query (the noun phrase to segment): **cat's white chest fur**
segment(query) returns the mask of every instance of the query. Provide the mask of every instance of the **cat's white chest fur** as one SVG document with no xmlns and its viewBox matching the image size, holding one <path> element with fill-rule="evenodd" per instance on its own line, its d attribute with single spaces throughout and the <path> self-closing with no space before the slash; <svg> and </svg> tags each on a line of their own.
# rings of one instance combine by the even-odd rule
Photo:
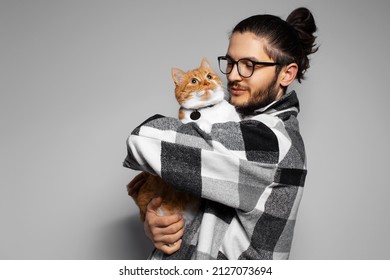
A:
<svg viewBox="0 0 390 280">
<path fill-rule="evenodd" d="M 233 105 L 226 101 L 227 100 L 223 100 L 213 105 L 210 105 L 204 108 L 194 109 L 190 109 L 182 108 L 184 116 L 181 120 L 183 123 L 196 122 L 201 129 L 207 133 L 211 132 L 212 125 L 216 123 L 222 123 L 232 121 L 239 122 L 240 118 Z M 194 115 L 196 118 L 198 119 L 194 119 Z"/>
</svg>

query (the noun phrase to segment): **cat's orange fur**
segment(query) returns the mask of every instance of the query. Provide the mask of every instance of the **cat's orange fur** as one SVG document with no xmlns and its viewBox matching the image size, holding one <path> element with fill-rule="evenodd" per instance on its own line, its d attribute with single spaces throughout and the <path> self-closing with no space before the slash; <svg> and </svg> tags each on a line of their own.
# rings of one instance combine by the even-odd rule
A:
<svg viewBox="0 0 390 280">
<path fill-rule="evenodd" d="M 140 210 L 140 218 L 144 222 L 146 213 L 147 206 L 152 199 L 156 197 L 162 197 L 162 203 L 161 208 L 162 212 L 161 215 L 164 215 L 176 213 L 183 213 L 187 206 L 192 205 L 197 201 L 197 198 L 187 193 L 181 192 L 176 191 L 171 187 L 166 184 L 160 177 L 156 176 L 146 173 L 143 175 L 148 177 L 145 182 L 140 189 L 136 197 L 132 196 Z"/>
<path fill-rule="evenodd" d="M 169 186 L 159 177 L 144 172 L 144 176 L 147 177 L 146 181 L 140 188 L 136 194 L 132 195 L 137 205 L 140 209 L 140 216 L 142 221 L 144 222 L 147 206 L 152 199 L 158 197 L 162 197 L 162 206 L 161 204 L 162 215 L 177 213 L 182 213 L 190 207 L 192 208 L 197 207 L 199 198 L 197 198 L 190 194 L 176 191 L 176 190 Z M 172 68 L 172 75 L 175 85 L 175 96 L 180 105 L 182 105 L 187 101 L 192 98 L 194 92 L 204 91 L 204 94 L 200 98 L 200 103 L 207 102 L 212 92 L 216 90 L 217 86 L 222 86 L 222 81 L 212 70 L 206 59 L 203 59 L 199 68 L 186 72 L 176 68 Z M 184 119 L 184 113 L 181 108 L 179 111 L 179 119 Z"/>
</svg>

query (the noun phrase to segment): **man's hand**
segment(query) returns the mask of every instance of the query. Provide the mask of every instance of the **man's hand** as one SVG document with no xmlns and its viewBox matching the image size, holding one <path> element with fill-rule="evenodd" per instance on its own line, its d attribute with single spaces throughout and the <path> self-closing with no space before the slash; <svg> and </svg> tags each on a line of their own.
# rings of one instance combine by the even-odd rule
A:
<svg viewBox="0 0 390 280">
<path fill-rule="evenodd" d="M 152 240 L 154 247 L 169 255 L 175 252 L 180 248 L 184 231 L 184 220 L 181 215 L 177 214 L 166 216 L 159 216 L 157 211 L 162 202 L 162 198 L 155 198 L 148 204 L 147 209 L 146 216 L 144 224 L 144 229 L 147 236 Z"/>
</svg>

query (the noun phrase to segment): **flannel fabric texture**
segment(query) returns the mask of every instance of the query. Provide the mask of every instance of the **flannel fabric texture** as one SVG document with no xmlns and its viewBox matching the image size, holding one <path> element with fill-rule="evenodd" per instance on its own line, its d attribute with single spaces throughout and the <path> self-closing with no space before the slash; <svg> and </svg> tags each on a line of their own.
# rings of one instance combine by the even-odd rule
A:
<svg viewBox="0 0 390 280">
<path fill-rule="evenodd" d="M 127 141 L 128 154 L 123 163 L 125 167 L 137 170 L 142 170 L 159 176 L 177 190 L 189 192 L 201 197 L 202 203 L 201 209 L 191 224 L 187 225 L 180 250 L 171 255 L 165 255 L 155 250 L 151 255 L 151 259 L 288 259 L 291 247 L 298 208 L 301 200 L 306 173 L 306 160 L 304 144 L 300 134 L 297 116 L 300 108 L 296 92 L 292 91 L 277 101 L 256 111 L 255 115 L 244 118 L 239 122 L 218 123 L 213 125 L 210 134 L 206 134 L 194 123 L 183 124 L 177 119 L 155 115 L 140 125 L 132 132 Z"/>
</svg>

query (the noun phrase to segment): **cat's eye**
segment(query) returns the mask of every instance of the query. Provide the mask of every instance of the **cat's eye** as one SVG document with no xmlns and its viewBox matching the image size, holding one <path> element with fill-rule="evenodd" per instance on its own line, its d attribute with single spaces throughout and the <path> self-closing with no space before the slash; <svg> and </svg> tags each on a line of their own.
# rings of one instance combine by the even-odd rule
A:
<svg viewBox="0 0 390 280">
<path fill-rule="evenodd" d="M 194 77 L 191 81 L 192 84 L 197 84 L 198 82 L 199 81 L 195 78 Z"/>
<path fill-rule="evenodd" d="M 209 73 L 206 77 L 208 78 L 206 79 L 212 79 L 212 75 L 210 74 Z"/>
</svg>

